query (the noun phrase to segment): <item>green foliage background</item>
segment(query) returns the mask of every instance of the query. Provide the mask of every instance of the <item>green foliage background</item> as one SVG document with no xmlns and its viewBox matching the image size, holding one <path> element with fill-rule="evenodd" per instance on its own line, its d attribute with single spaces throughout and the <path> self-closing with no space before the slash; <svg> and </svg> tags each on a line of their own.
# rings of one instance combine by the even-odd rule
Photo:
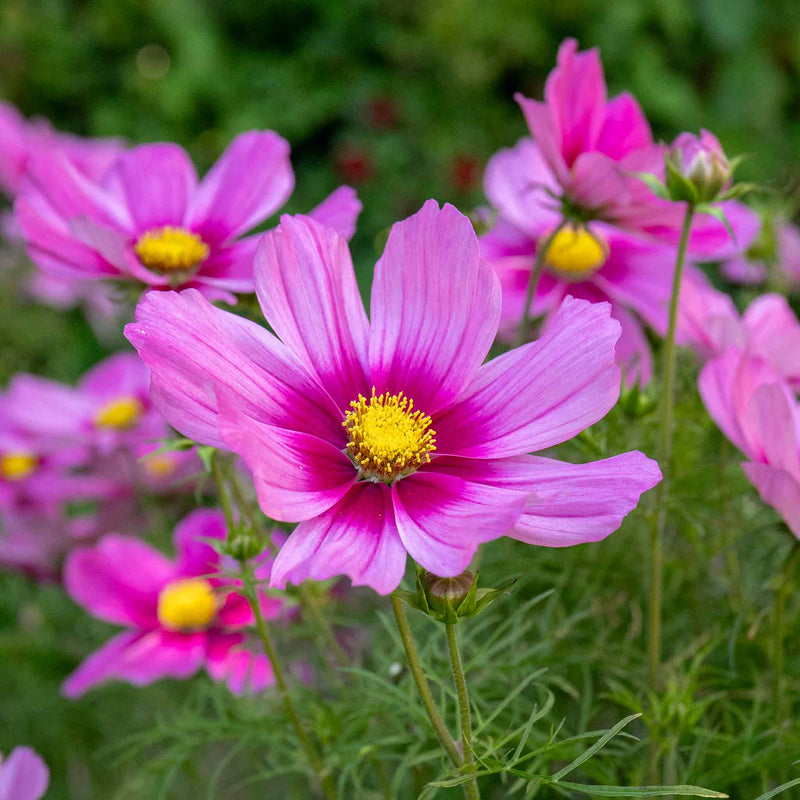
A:
<svg viewBox="0 0 800 800">
<path fill-rule="evenodd" d="M 800 180 L 800 6 L 792 0 L 564 0 L 553 2 L 462 0 L 151 0 L 4 0 L 0 5 L 0 96 L 77 134 L 123 136 L 132 142 L 175 140 L 188 148 L 201 168 L 209 166 L 236 133 L 252 127 L 272 127 L 291 141 L 298 188 L 287 210 L 308 210 L 340 182 L 354 182 L 365 205 L 354 247 L 360 280 L 367 289 L 380 232 L 433 196 L 468 210 L 481 202 L 480 169 L 491 153 L 526 133 L 512 92 L 538 96 L 565 35 L 601 48 L 611 92 L 633 91 L 662 139 L 704 125 L 719 135 L 729 152 L 753 154 L 742 171 L 793 199 Z M 645 693 L 643 614 L 647 587 L 645 514 L 639 511 L 606 543 L 564 551 L 533 549 L 506 540 L 488 546 L 480 569 L 489 584 L 519 574 L 519 590 L 463 629 L 470 680 L 479 710 L 478 754 L 507 765 L 527 732 L 518 769 L 548 775 L 594 740 L 571 741 L 552 750 L 547 743 L 610 727 L 631 711 L 647 713 L 627 729 L 641 739 L 619 738 L 571 777 L 576 781 L 629 785 L 647 782 L 648 736 L 663 750 L 664 781 L 706 785 L 747 800 L 798 774 L 800 726 L 777 719 L 770 703 L 770 609 L 774 579 L 791 541 L 774 514 L 761 506 L 737 465 L 738 457 L 707 419 L 695 394 L 696 363 L 684 358 L 676 449 L 675 524 L 668 547 L 665 648 L 670 659 L 668 691 L 652 706 Z M 37 587 L 18 575 L 0 578 L 0 752 L 26 741 L 41 749 L 53 769 L 52 799 L 307 797 L 302 762 L 271 697 L 238 701 L 202 677 L 189 684 L 162 683 L 144 690 L 109 685 L 75 704 L 60 699 L 57 686 L 78 660 L 107 637 L 111 628 L 89 620 L 54 587 Z M 390 665 L 403 659 L 384 604 L 361 592 L 325 611 L 358 628 L 364 655 L 342 688 L 322 677 L 323 700 L 307 697 L 304 706 L 331 764 L 344 776 L 343 797 L 411 797 L 445 771 L 406 676 L 390 679 Z M 21 369 L 72 380 L 105 352 L 77 311 L 63 314 L 23 303 L 7 279 L 0 286 L 0 381 Z M 654 420 L 629 421 L 617 410 L 587 438 L 560 451 L 576 461 L 639 447 L 652 453 Z M 437 689 L 455 722 L 441 633 L 422 618 L 412 620 L 432 674 L 445 675 Z M 486 798 L 524 797 L 530 783 L 508 773 L 485 780 Z M 787 645 L 793 707 L 800 708 L 800 649 L 794 634 Z M 310 659 L 309 635 L 302 625 L 284 643 Z M 798 602 L 791 601 L 788 629 L 798 631 Z M 540 798 L 569 794 L 540 786 Z M 526 730 L 533 707 L 545 714 Z M 441 797 L 459 797 L 459 789 L 441 789 Z M 148 532 L 165 541 L 167 530 Z"/>
</svg>

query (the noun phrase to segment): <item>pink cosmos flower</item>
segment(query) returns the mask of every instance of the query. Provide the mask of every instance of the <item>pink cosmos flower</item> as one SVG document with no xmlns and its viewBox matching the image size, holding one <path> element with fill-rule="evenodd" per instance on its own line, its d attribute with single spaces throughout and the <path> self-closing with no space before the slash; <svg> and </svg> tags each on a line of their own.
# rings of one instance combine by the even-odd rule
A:
<svg viewBox="0 0 800 800">
<path fill-rule="evenodd" d="M 454 208 L 428 201 L 418 213 L 393 227 L 374 275 L 369 322 L 360 297 L 345 239 L 306 217 L 284 217 L 279 227 L 264 237 L 256 258 L 256 290 L 266 318 L 275 333 L 212 306 L 197 291 L 147 294 L 125 332 L 151 369 L 153 401 L 171 423 L 192 439 L 238 452 L 253 472 L 261 507 L 271 518 L 300 523 L 278 554 L 272 573 L 273 587 L 342 574 L 383 594 L 395 590 L 404 573 L 407 554 L 437 575 L 452 576 L 466 568 L 480 543 L 506 534 L 535 545 L 564 546 L 601 539 L 616 529 L 641 495 L 661 479 L 657 465 L 637 451 L 589 464 L 575 465 L 525 454 L 563 442 L 604 416 L 617 400 L 621 381 L 613 356 L 620 325 L 610 318 L 608 305 L 566 298 L 544 337 L 481 366 L 495 337 L 500 317 L 500 282 L 483 258 L 470 221 Z"/>
<path fill-rule="evenodd" d="M 772 257 L 777 268 L 775 278 L 788 284 L 791 289 L 800 285 L 800 229 L 782 219 L 778 218 L 768 225 L 766 220 L 762 221 L 760 239 L 766 239 L 763 244 L 773 250 Z M 727 279 L 735 283 L 747 285 L 759 285 L 768 279 L 768 264 L 765 253 L 758 239 L 753 248 L 743 253 L 735 254 L 721 264 L 721 270 Z"/>
<path fill-rule="evenodd" d="M 693 347 L 702 358 L 712 358 L 721 355 L 732 348 L 751 357 L 763 359 L 795 389 L 800 389 L 800 322 L 784 296 L 776 294 L 766 294 L 754 299 L 741 316 L 729 295 L 714 289 L 702 273 L 695 270 L 688 273 L 682 290 L 678 324 L 678 341 Z"/>
<path fill-rule="evenodd" d="M 257 236 L 242 236 L 272 215 L 285 203 L 295 186 L 287 142 L 273 131 L 251 131 L 238 135 L 200 183 L 192 163 L 183 149 L 173 144 L 152 144 L 135 147 L 121 155 L 101 182 L 88 180 L 59 152 L 39 153 L 30 163 L 29 176 L 15 204 L 15 217 L 22 231 L 32 260 L 45 271 L 81 279 L 117 278 L 163 289 L 179 286 L 200 288 L 208 297 L 236 302 L 232 293 L 253 291 L 252 262 Z M 346 236 L 352 234 L 361 205 L 350 187 L 340 187 L 312 213 L 328 224 L 336 225 Z"/>
<path fill-rule="evenodd" d="M 729 440 L 747 456 L 748 460 L 741 465 L 763 500 L 780 514 L 794 535 L 800 539 L 800 407 L 794 393 L 778 373 L 762 358 L 755 358 L 731 348 L 707 364 L 702 370 L 699 381 L 700 392 L 708 412 Z"/>
<path fill-rule="evenodd" d="M 611 303 L 612 314 L 621 324 L 622 334 L 617 344 L 617 360 L 629 383 L 638 380 L 644 385 L 652 375 L 652 353 L 640 319 L 661 335 L 665 334 L 676 248 L 651 235 L 635 234 L 607 222 L 597 221 L 566 226 L 556 234 L 546 257 L 545 270 L 537 286 L 529 316 L 552 318 L 565 295 Z M 497 214 L 492 230 L 481 237 L 482 253 L 500 275 L 503 294 L 500 336 L 513 341 L 523 312 L 528 285 L 538 249 L 560 222 L 561 211 L 553 207 L 546 193 L 531 188 L 540 187 L 557 194 L 559 190 L 557 180 L 536 144 L 525 137 L 514 148 L 501 150 L 489 161 L 485 175 L 484 190 Z M 740 204 L 728 203 L 726 207 L 739 242 L 749 242 L 755 235 L 758 220 Z M 729 240 L 718 240 L 717 251 L 723 254 L 733 250 Z M 705 249 L 712 243 L 707 230 L 700 239 Z"/>
<path fill-rule="evenodd" d="M 0 100 L 0 190 L 12 199 L 19 192 L 31 158 L 38 152 L 49 150 L 59 150 L 80 173 L 91 179 L 101 180 L 123 149 L 123 143 L 117 139 L 86 139 L 68 134 L 54 131 L 46 120 L 27 121 L 13 105 Z"/>
<path fill-rule="evenodd" d="M 30 747 L 19 746 L 14 748 L 5 760 L 0 755 L 0 800 L 40 800 L 44 795 L 49 783 L 49 770 L 42 758 Z"/>
<path fill-rule="evenodd" d="M 683 204 L 665 201 L 654 195 L 634 173 L 649 173 L 663 179 L 665 148 L 654 142 L 649 125 L 637 101 L 627 92 L 609 100 L 599 53 L 596 49 L 578 53 L 575 39 L 566 39 L 559 48 L 557 65 L 547 78 L 543 102 L 516 95 L 538 150 L 526 168 L 523 163 L 525 149 L 516 153 L 517 176 L 515 191 L 537 196 L 537 204 L 556 208 L 562 200 L 568 213 L 584 219 L 601 220 L 630 231 L 650 234 L 665 242 L 677 243 L 684 211 Z M 729 235 L 724 225 L 706 215 L 696 220 L 690 240 L 690 251 L 710 257 L 729 242 Z M 728 215 L 745 216 L 746 210 L 735 203 Z"/>
<path fill-rule="evenodd" d="M 141 686 L 163 678 L 188 679 L 203 666 L 214 680 L 227 682 L 232 691 L 259 690 L 274 681 L 265 657 L 246 650 L 246 630 L 255 621 L 246 599 L 237 592 L 238 580 L 220 573 L 235 566 L 233 561 L 219 555 L 207 540 L 225 540 L 225 521 L 221 511 L 203 509 L 192 512 L 176 527 L 174 536 L 177 560 L 172 561 L 139 539 L 113 534 L 104 537 L 96 546 L 76 549 L 68 558 L 64 578 L 66 591 L 72 599 L 96 617 L 127 628 L 84 661 L 62 686 L 67 697 L 78 697 L 103 682 L 117 679 Z M 261 596 L 265 617 L 276 618 L 282 610 L 282 601 Z M 266 558 L 258 567 L 257 577 L 268 579 L 271 562 Z"/>
</svg>

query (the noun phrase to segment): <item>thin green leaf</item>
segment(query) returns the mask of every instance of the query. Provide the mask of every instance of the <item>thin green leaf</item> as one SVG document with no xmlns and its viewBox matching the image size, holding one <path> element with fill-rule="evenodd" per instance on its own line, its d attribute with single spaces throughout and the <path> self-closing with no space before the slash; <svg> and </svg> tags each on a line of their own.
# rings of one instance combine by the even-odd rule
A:
<svg viewBox="0 0 800 800">
<path fill-rule="evenodd" d="M 796 778 L 777 787 L 759 796 L 756 800 L 768 800 L 780 794 L 786 790 L 800 785 L 800 778 Z"/>
<path fill-rule="evenodd" d="M 631 722 L 641 716 L 640 712 L 627 717 L 619 722 L 602 736 L 599 740 L 566 766 L 550 778 L 554 781 L 558 781 L 597 753 L 625 727 Z"/>
<path fill-rule="evenodd" d="M 562 782 L 545 781 L 551 785 L 566 788 L 591 796 L 610 797 L 628 797 L 641 798 L 665 796 L 669 795 L 724 799 L 730 797 L 726 794 L 701 787 L 689 785 L 633 787 L 615 786 L 600 786 Z"/>
</svg>

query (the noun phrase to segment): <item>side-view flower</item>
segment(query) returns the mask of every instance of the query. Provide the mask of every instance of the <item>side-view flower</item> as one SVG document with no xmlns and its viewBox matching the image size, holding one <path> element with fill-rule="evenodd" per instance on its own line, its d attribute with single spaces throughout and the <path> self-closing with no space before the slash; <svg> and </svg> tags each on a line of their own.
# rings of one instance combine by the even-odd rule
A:
<svg viewBox="0 0 800 800">
<path fill-rule="evenodd" d="M 484 260 L 469 220 L 452 207 L 429 201 L 417 214 L 393 227 L 375 271 L 369 322 L 359 296 L 347 245 L 342 235 L 305 217 L 284 217 L 278 229 L 264 236 L 256 257 L 256 290 L 264 315 L 276 334 L 212 306 L 196 291 L 146 295 L 125 332 L 151 370 L 154 403 L 177 429 L 194 440 L 239 453 L 253 472 L 262 510 L 271 518 L 300 523 L 277 556 L 272 575 L 273 587 L 343 574 L 384 594 L 396 588 L 403 576 L 407 554 L 436 575 L 453 576 L 466 569 L 479 544 L 506 534 L 532 544 L 563 546 L 601 539 L 612 531 L 661 476 L 656 464 L 637 451 L 589 464 L 570 464 L 527 454 L 565 441 L 604 416 L 615 403 L 621 386 L 613 352 L 620 331 L 607 306 L 568 298 L 542 338 L 483 364 L 500 322 L 500 289 L 497 277 Z"/>
</svg>

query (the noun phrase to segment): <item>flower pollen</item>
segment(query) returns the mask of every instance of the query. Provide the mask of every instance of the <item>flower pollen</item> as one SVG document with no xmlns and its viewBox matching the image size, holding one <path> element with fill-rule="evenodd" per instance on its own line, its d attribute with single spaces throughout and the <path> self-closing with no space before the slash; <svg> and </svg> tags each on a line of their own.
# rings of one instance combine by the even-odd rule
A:
<svg viewBox="0 0 800 800">
<path fill-rule="evenodd" d="M 143 412 L 143 405 L 136 397 L 126 396 L 114 400 L 104 405 L 95 413 L 94 422 L 97 427 L 123 431 L 133 428 L 139 420 Z"/>
<path fill-rule="evenodd" d="M 396 394 L 384 393 L 378 396 L 373 386 L 371 397 L 367 399 L 361 394 L 352 402 L 343 424 L 349 435 L 347 451 L 365 477 L 387 482 L 411 473 L 424 464 L 430 463 L 430 453 L 435 450 L 435 432 L 430 427 L 432 419 L 413 407 L 413 401 L 402 393 Z"/>
<path fill-rule="evenodd" d="M 545 256 L 547 266 L 561 277 L 571 280 L 582 280 L 593 274 L 604 265 L 608 256 L 608 248 L 604 242 L 584 226 L 567 226 L 558 231 L 551 240 Z M 542 242 L 546 241 L 546 236 Z"/>
<path fill-rule="evenodd" d="M 11 481 L 20 481 L 30 476 L 37 468 L 39 463 L 39 459 L 34 453 L 27 451 L 9 451 L 0 456 L 0 476 L 6 480 Z"/>
<path fill-rule="evenodd" d="M 159 228 L 151 229 L 138 238 L 134 249 L 142 264 L 153 272 L 170 276 L 182 276 L 191 272 L 209 256 L 209 247 L 199 236 L 179 227 L 166 226 Z"/>
<path fill-rule="evenodd" d="M 207 628 L 215 616 L 217 609 L 217 599 L 209 582 L 201 578 L 189 578 L 177 580 L 168 584 L 159 594 L 157 612 L 158 619 L 162 626 L 172 631 L 182 631 L 201 630 Z"/>
</svg>

